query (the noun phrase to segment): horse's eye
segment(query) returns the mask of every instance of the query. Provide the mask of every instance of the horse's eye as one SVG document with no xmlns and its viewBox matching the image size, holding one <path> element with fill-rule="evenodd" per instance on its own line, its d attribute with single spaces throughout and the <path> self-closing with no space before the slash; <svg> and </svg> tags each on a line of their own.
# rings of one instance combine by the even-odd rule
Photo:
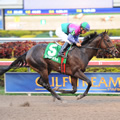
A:
<svg viewBox="0 0 120 120">
<path fill-rule="evenodd" d="M 110 42 L 109 38 L 107 41 L 108 42 Z"/>
</svg>

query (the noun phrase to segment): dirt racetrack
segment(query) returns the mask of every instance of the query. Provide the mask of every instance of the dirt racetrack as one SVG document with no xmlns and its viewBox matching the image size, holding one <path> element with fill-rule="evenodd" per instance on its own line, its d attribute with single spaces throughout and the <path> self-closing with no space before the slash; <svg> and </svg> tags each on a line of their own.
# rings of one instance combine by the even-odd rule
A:
<svg viewBox="0 0 120 120">
<path fill-rule="evenodd" d="M 51 100 L 54 99 L 50 96 L 15 96 L 11 95 L 13 96 L 0 96 L 0 120 L 119 120 L 120 118 L 120 96 L 87 96 L 84 98 L 80 100 L 76 100 L 76 97 L 74 96 L 62 96 L 67 103 L 62 103 L 59 101 L 58 100 L 54 102 Z"/>
</svg>

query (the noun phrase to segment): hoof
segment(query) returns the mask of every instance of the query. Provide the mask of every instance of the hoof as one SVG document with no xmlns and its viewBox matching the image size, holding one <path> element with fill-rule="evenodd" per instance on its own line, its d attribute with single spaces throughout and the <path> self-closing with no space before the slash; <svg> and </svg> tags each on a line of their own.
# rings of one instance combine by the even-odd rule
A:
<svg viewBox="0 0 120 120">
<path fill-rule="evenodd" d="M 53 102 L 55 102 L 56 98 L 54 96 L 53 98 Z"/>
<path fill-rule="evenodd" d="M 54 103 L 56 99 L 61 101 L 62 103 L 63 99 L 59 96 L 51 96 L 53 97 L 53 101 Z"/>
<path fill-rule="evenodd" d="M 86 96 L 84 95 L 78 95 L 77 98 L 77 100 L 81 99 Z"/>
<path fill-rule="evenodd" d="M 62 102 L 60 103 L 66 103 L 68 102 L 61 99 L 58 99 Z M 57 98 L 53 97 L 53 102 L 55 102 Z"/>
</svg>

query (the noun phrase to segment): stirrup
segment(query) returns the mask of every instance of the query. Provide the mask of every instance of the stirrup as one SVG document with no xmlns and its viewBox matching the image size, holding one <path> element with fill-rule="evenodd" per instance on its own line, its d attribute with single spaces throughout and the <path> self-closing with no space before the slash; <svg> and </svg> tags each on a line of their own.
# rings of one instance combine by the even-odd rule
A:
<svg viewBox="0 0 120 120">
<path fill-rule="evenodd" d="M 57 58 L 58 57 L 64 57 L 62 58 L 67 59 L 67 56 L 66 56 L 62 54 L 58 54 Z"/>
</svg>

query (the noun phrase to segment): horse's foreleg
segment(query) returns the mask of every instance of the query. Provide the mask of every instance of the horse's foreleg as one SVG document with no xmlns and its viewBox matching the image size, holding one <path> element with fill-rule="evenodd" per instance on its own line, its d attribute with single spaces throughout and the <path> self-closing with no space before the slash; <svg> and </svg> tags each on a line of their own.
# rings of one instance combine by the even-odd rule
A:
<svg viewBox="0 0 120 120">
<path fill-rule="evenodd" d="M 79 69 L 74 75 L 74 76 L 79 78 L 84 81 L 88 83 L 88 85 L 85 91 L 82 95 L 78 95 L 77 97 L 77 101 L 78 100 L 86 96 L 87 95 L 90 88 L 92 84 L 90 80 L 86 77 L 84 73 Z"/>
<path fill-rule="evenodd" d="M 71 83 L 73 87 L 74 88 L 70 91 L 65 90 L 61 89 L 60 89 L 57 87 L 53 89 L 53 90 L 63 93 L 69 93 L 74 94 L 77 90 L 77 78 L 73 77 L 71 77 Z"/>
</svg>

